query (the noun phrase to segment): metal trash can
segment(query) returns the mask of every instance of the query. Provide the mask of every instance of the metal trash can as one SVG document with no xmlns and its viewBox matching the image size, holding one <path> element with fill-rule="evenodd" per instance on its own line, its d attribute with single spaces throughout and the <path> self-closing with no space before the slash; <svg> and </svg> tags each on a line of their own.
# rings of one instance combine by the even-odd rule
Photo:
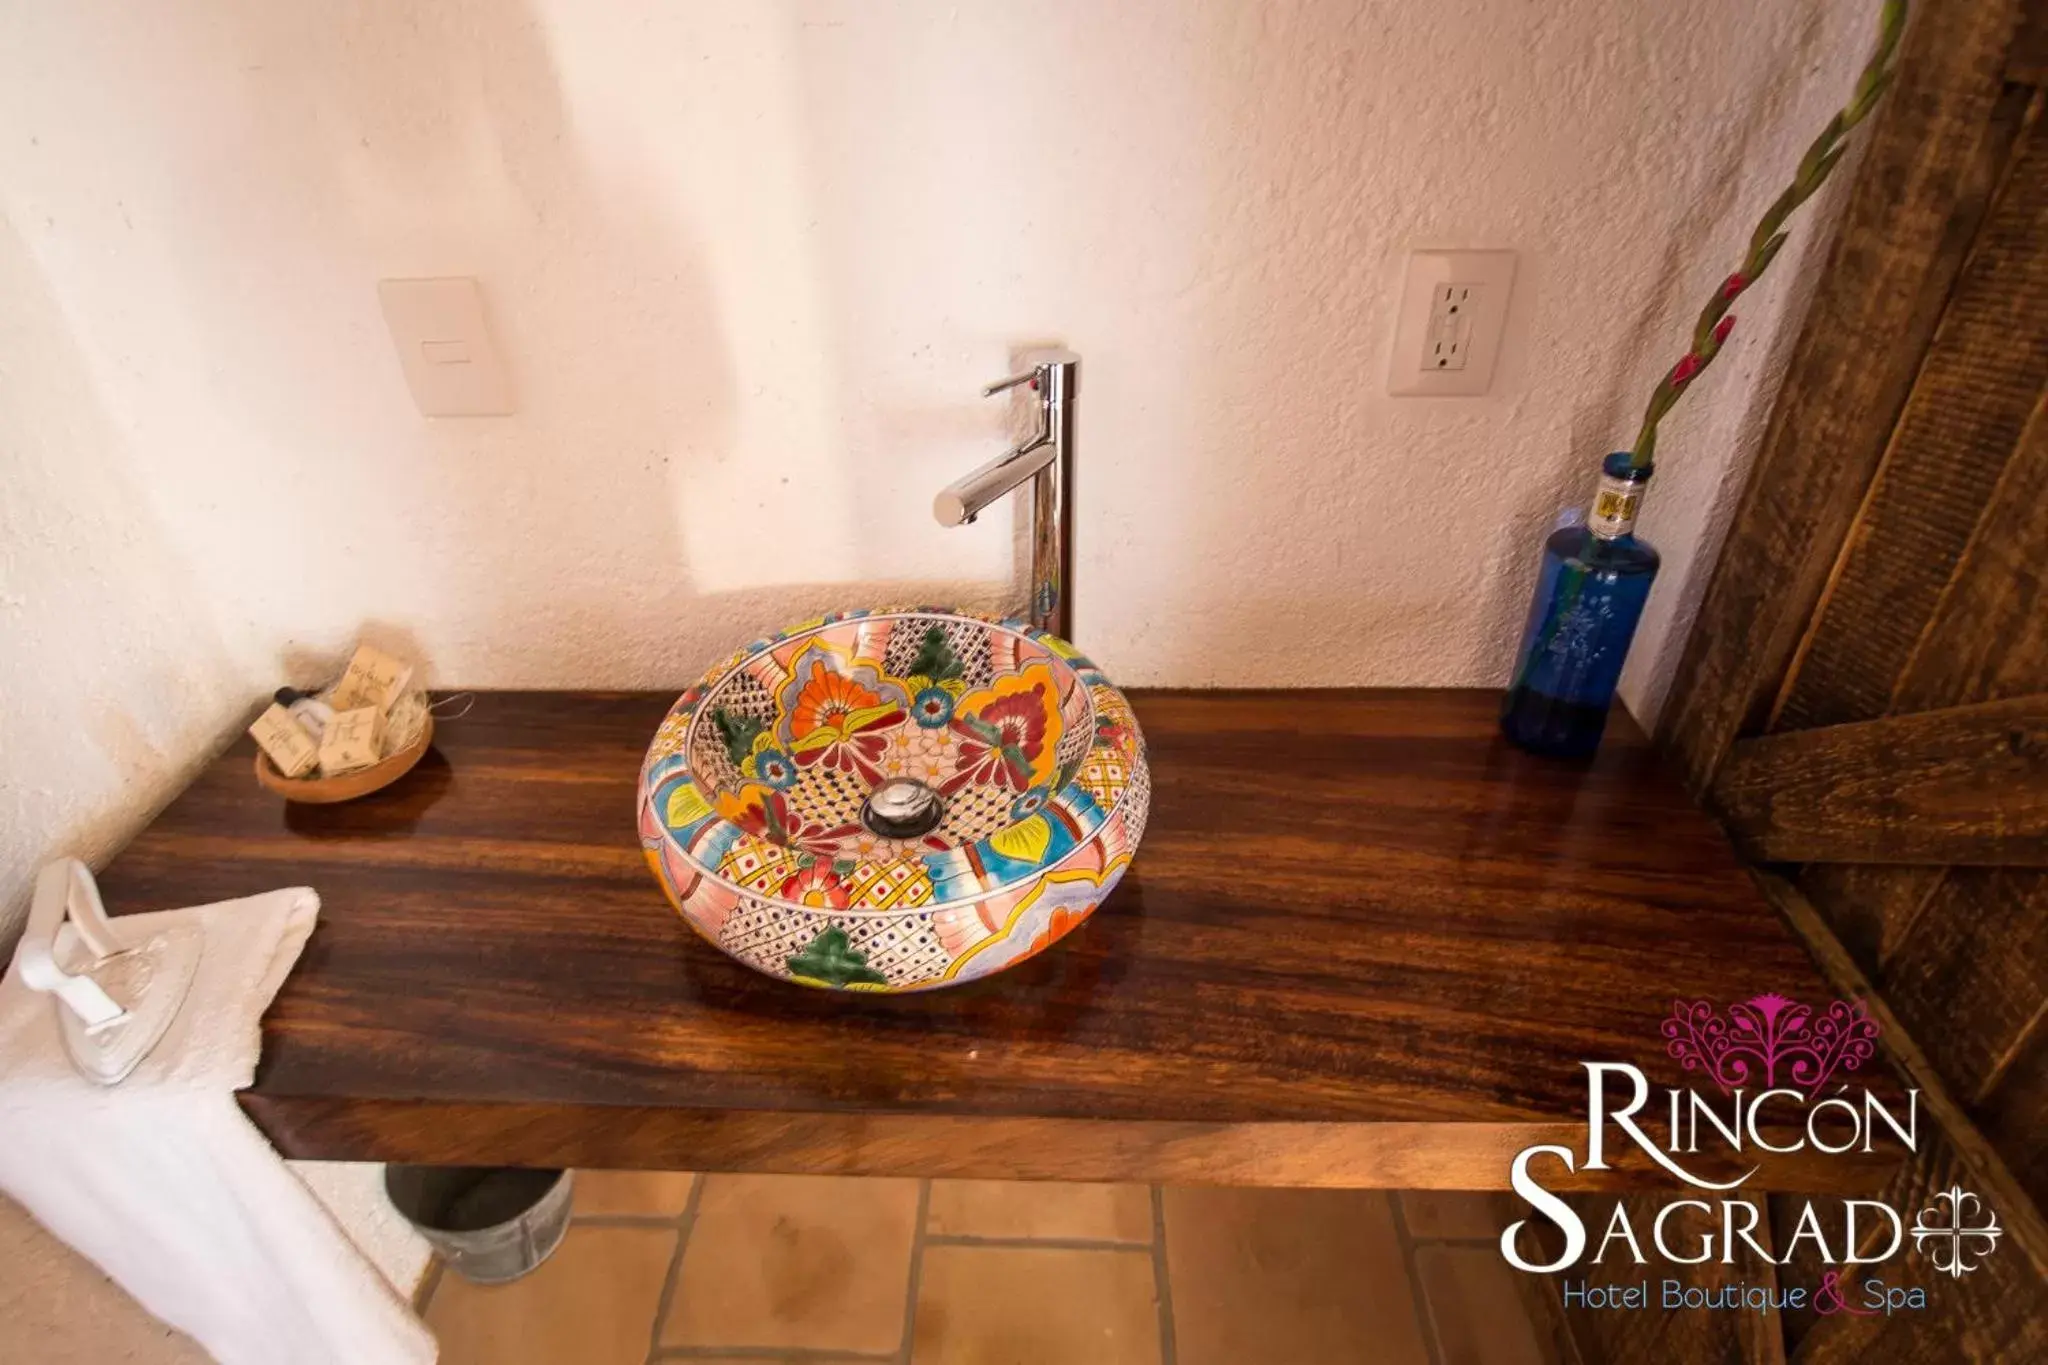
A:
<svg viewBox="0 0 2048 1365">
<path fill-rule="evenodd" d="M 386 1165 L 384 1175 L 386 1194 L 393 1206 L 419 1230 L 450 1267 L 472 1282 L 489 1285 L 512 1282 L 537 1268 L 557 1247 L 567 1231 L 572 1199 L 573 1171 L 560 1169 Z"/>
</svg>

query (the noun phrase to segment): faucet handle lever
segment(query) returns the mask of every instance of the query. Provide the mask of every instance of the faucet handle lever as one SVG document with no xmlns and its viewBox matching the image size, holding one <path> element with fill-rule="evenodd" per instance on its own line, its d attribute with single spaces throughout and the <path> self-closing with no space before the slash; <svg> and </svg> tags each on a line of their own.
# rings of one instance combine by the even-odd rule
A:
<svg viewBox="0 0 2048 1365">
<path fill-rule="evenodd" d="M 1028 384 L 1036 390 L 1039 386 L 1039 374 L 1042 367 L 1035 367 L 1030 370 L 1012 375 L 1004 379 L 983 387 L 982 392 L 985 398 L 1018 386 Z"/>
</svg>

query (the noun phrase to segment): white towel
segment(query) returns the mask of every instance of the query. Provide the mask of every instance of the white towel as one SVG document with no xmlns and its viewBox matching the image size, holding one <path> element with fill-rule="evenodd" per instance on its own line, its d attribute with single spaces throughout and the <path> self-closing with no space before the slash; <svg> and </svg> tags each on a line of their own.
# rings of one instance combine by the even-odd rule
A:
<svg viewBox="0 0 2048 1365">
<path fill-rule="evenodd" d="M 260 1047 L 260 1018 L 295 963 L 315 921 L 319 900 L 309 888 L 292 888 L 234 901 L 117 920 L 124 937 L 145 937 L 151 925 L 199 924 L 204 948 L 186 1002 L 155 1049 L 122 1084 L 104 1089 L 76 1073 L 59 1037 L 55 997 L 27 989 L 12 966 L 0 987 L 0 1185 L 55 1234 L 89 1257 L 156 1316 L 187 1333 L 224 1365 L 424 1365 L 437 1355 L 433 1338 L 239 1109 L 232 1093 L 252 1082 Z"/>
</svg>

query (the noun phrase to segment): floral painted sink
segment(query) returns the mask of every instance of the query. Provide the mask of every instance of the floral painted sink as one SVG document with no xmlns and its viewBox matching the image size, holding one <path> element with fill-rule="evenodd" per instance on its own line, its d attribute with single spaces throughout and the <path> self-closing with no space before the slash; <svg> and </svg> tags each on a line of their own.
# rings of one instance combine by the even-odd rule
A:
<svg viewBox="0 0 2048 1365">
<path fill-rule="evenodd" d="M 1142 837 L 1150 787 L 1142 737 L 1124 696 L 1068 643 L 1021 623 L 923 607 L 830 615 L 751 644 L 682 695 L 651 742 L 639 787 L 639 833 L 649 861 L 686 921 L 719 949 L 761 972 L 816 987 L 908 992 L 965 982 L 1014 965 L 1053 944 L 1091 914 L 1116 885 Z"/>
</svg>

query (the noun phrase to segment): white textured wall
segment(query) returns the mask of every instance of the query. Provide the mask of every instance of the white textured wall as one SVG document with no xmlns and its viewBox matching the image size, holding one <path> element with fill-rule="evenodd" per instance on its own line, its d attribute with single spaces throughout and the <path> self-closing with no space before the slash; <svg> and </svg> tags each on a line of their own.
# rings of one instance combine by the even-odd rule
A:
<svg viewBox="0 0 2048 1365">
<path fill-rule="evenodd" d="M 424 657 L 442 684 L 678 687 L 740 639 L 816 610 L 907 597 L 995 606 L 1016 597 L 1015 519 L 947 532 L 929 518 L 931 494 L 999 448 L 1007 411 L 975 395 L 1018 345 L 1057 339 L 1083 352 L 1077 638 L 1129 684 L 1476 684 L 1503 678 L 1541 535 L 1559 506 L 1585 497 L 1597 456 L 1629 439 L 1640 400 L 1860 61 L 1875 1 L 1371 0 L 984 0 L 975 4 L 505 0 L 419 4 L 72 0 L 0 11 L 0 939 L 37 860 L 55 850 L 108 853 L 278 680 L 331 667 L 361 630 Z M 1644 530 L 1668 559 L 1625 689 L 1653 711 L 1772 393 L 1824 212 L 1742 306 L 1737 340 L 1668 426 Z M 1522 253 L 1506 355 L 1486 400 L 1388 400 L 1383 382 L 1402 257 L 1413 246 L 1509 247 Z M 517 417 L 427 422 L 413 411 L 375 304 L 379 276 L 479 276 L 521 392 Z"/>
<path fill-rule="evenodd" d="M 662 4 L 80 4 L 14 7 L 0 59 L 0 196 L 76 358 L 60 421 L 111 433 L 124 492 L 187 571 L 167 592 L 221 621 L 227 657 L 260 674 L 296 651 L 331 659 L 367 619 L 415 640 L 443 681 L 518 685 L 678 685 L 733 641 L 799 613 L 901 593 L 996 603 L 1012 593 L 1012 524 L 937 528 L 930 494 L 998 447 L 1005 412 L 974 395 L 1018 343 L 1057 337 L 1084 353 L 1078 636 L 1130 683 L 1479 683 L 1501 677 L 1539 531 L 1632 429 L 1636 405 L 1860 57 L 1870 5 L 1751 0 L 1707 6 L 1452 0 L 1305 3 Z M 1498 245 L 1523 252 L 1510 356 L 1488 400 L 1389 400 L 1382 393 L 1395 280 L 1408 247 Z M 1732 458 L 1753 437 L 1793 252 L 1746 306 L 1735 348 L 1672 423 L 1646 529 L 1673 557 L 1643 657 L 1652 658 Z M 438 273 L 480 276 L 522 390 L 518 417 L 427 422 L 414 415 L 375 307 L 376 277 Z M 103 658 L 78 675 L 96 689 L 130 673 Z M 0 422 L 48 422 L 33 397 Z"/>
<path fill-rule="evenodd" d="M 0 172 L 0 361 L 0 963 L 10 950 L 36 869 L 45 854 L 72 851 L 100 863 L 208 757 L 241 712 L 257 679 L 234 660 L 227 638 L 248 631 L 198 567 L 209 547 L 179 542 L 158 515 L 132 446 L 106 408 L 103 382 L 120 376 L 96 373 L 51 281 L 26 249 L 4 169 Z M 24 136 L 15 130 L 0 134 L 0 147 Z"/>
</svg>

